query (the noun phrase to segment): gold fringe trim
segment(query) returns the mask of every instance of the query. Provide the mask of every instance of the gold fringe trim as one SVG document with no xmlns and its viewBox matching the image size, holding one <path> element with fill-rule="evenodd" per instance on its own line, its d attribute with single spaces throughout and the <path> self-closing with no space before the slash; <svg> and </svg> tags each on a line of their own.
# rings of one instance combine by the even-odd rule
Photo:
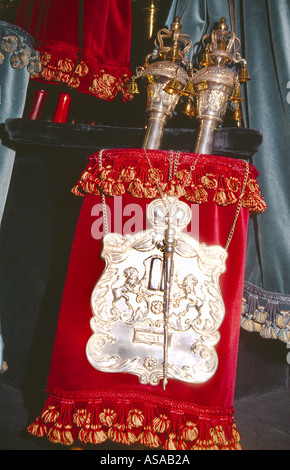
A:
<svg viewBox="0 0 290 470">
<path fill-rule="evenodd" d="M 290 344 L 290 311 L 280 310 L 277 302 L 273 303 L 269 302 L 264 306 L 258 304 L 258 298 L 255 306 L 251 309 L 249 299 L 243 298 L 242 308 L 241 327 L 245 330 L 251 332 L 256 332 L 265 339 L 272 339 L 279 340 L 287 344 Z"/>
<path fill-rule="evenodd" d="M 64 43 L 60 43 L 48 42 L 44 49 L 42 46 L 37 49 L 40 55 L 41 69 L 39 73 L 34 74 L 33 78 L 49 82 L 53 82 L 66 84 L 70 89 L 80 89 L 80 91 L 93 95 L 98 98 L 107 101 L 112 101 L 121 92 L 124 100 L 131 100 L 134 96 L 126 91 L 126 84 L 130 81 L 131 72 L 129 66 L 125 66 L 120 64 L 102 64 L 97 57 L 84 51 L 82 59 L 79 61 L 78 54 L 76 50 Z"/>
<path fill-rule="evenodd" d="M 146 403 L 143 410 L 129 406 L 131 404 L 118 402 L 115 408 L 103 407 L 100 402 L 89 402 L 86 408 L 64 401 L 56 405 L 50 405 L 49 400 L 41 416 L 36 419 L 27 429 L 29 433 L 37 437 L 47 437 L 52 443 L 70 446 L 77 440 L 84 444 L 101 444 L 108 440 L 129 446 L 135 443 L 139 443 L 150 448 L 161 448 L 167 450 L 241 450 L 240 436 L 232 416 L 218 417 L 199 416 L 188 420 L 185 414 L 172 412 L 168 414 L 158 412 L 157 408 L 150 405 L 146 410 Z"/>
<path fill-rule="evenodd" d="M 204 169 L 200 170 L 198 175 L 192 175 L 187 169 L 177 171 L 174 177 L 170 181 L 166 182 L 165 175 L 159 168 L 145 170 L 143 165 L 129 166 L 118 171 L 111 165 L 106 165 L 99 169 L 97 163 L 88 165 L 78 182 L 72 189 L 72 193 L 77 196 L 84 196 L 85 194 L 98 195 L 102 193 L 108 196 L 117 196 L 125 194 L 127 192 L 136 198 L 153 198 L 158 197 L 158 191 L 156 187 L 156 178 L 160 187 L 165 194 L 179 197 L 183 197 L 190 202 L 201 204 L 207 202 L 210 198 L 210 193 L 213 201 L 220 206 L 225 206 L 236 203 L 241 197 L 242 206 L 252 212 L 260 213 L 265 211 L 267 206 L 262 196 L 258 183 L 254 178 L 250 178 L 247 183 L 243 194 L 240 193 L 241 189 L 241 183 L 238 177 L 221 174 L 217 176 L 211 173 L 207 173 Z"/>
</svg>

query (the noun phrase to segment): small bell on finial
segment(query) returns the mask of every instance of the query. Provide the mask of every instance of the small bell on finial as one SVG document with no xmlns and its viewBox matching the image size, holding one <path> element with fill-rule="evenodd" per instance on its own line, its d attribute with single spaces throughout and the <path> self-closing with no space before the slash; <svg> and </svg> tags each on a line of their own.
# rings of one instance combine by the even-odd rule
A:
<svg viewBox="0 0 290 470">
<path fill-rule="evenodd" d="M 243 96 L 242 98 L 241 90 L 239 85 L 235 85 L 235 87 L 233 91 L 232 95 L 230 99 L 230 101 L 236 102 L 236 103 L 244 101 L 243 100 Z"/>
<path fill-rule="evenodd" d="M 240 73 L 239 77 L 239 81 L 242 83 L 246 82 L 251 80 L 251 78 L 249 74 L 248 70 L 245 64 L 244 65 Z"/>
<path fill-rule="evenodd" d="M 138 94 L 139 92 L 138 86 L 137 83 L 136 84 L 134 77 L 130 83 L 129 82 L 128 89 L 128 93 L 133 94 Z"/>
<path fill-rule="evenodd" d="M 167 83 L 163 89 L 166 92 L 172 95 L 175 94 L 179 94 L 179 82 L 177 78 L 178 77 L 174 77 Z"/>
<path fill-rule="evenodd" d="M 185 86 L 180 92 L 180 95 L 185 96 L 195 95 L 194 94 L 194 90 L 193 83 L 190 81 L 188 81 Z"/>
<path fill-rule="evenodd" d="M 205 67 L 214 65 L 214 62 L 212 60 L 211 55 L 208 49 L 206 49 L 203 55 L 202 60 L 201 59 L 200 65 Z"/>
<path fill-rule="evenodd" d="M 195 107 L 193 103 L 191 98 L 188 98 L 186 103 L 182 111 L 182 113 L 189 117 L 194 117 L 196 113 Z"/>
</svg>

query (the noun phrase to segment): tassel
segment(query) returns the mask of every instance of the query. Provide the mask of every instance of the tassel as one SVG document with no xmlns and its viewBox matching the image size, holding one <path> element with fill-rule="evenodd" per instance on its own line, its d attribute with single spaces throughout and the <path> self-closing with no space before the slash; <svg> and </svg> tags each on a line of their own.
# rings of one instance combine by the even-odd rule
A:
<svg viewBox="0 0 290 470">
<path fill-rule="evenodd" d="M 277 338 L 283 342 L 290 344 L 290 330 L 287 328 L 282 328 L 277 335 Z"/>
<path fill-rule="evenodd" d="M 169 428 L 170 423 L 170 419 L 165 415 L 164 414 L 160 414 L 159 416 L 154 418 L 153 420 L 152 427 L 153 431 L 157 432 L 158 433 L 162 433 L 166 432 Z"/>
<path fill-rule="evenodd" d="M 233 422 L 231 430 L 233 438 L 236 442 L 240 442 L 241 438 L 241 436 L 239 432 L 236 427 L 236 424 L 234 423 Z"/>
<path fill-rule="evenodd" d="M 203 185 L 205 189 L 209 190 L 213 189 L 214 191 L 217 187 L 217 180 L 214 174 L 207 174 L 201 177 L 201 182 Z"/>
<path fill-rule="evenodd" d="M 107 434 L 102 430 L 102 426 L 99 420 L 100 410 L 101 401 L 89 401 L 87 410 L 83 409 L 78 410 L 74 415 L 74 420 L 75 424 L 83 426 L 78 435 L 79 440 L 85 443 L 96 444 L 100 444 L 107 440 Z"/>
<path fill-rule="evenodd" d="M 223 190 L 218 190 L 214 196 L 213 200 L 217 203 L 216 204 L 223 206 L 227 205 L 227 201 L 226 192 Z"/>
<path fill-rule="evenodd" d="M 73 444 L 74 440 L 71 432 L 72 426 L 68 424 L 64 426 L 61 422 L 57 422 L 54 426 L 50 428 L 47 435 L 48 439 L 53 443 L 57 444 L 59 443 L 67 446 Z"/>
<path fill-rule="evenodd" d="M 234 204 L 237 200 L 236 196 L 235 196 L 233 191 L 226 191 L 225 195 L 226 197 L 226 205 L 230 204 Z"/>
<path fill-rule="evenodd" d="M 233 442 L 231 441 L 230 443 L 229 450 L 242 450 L 242 449 L 241 445 L 237 442 L 233 441 Z"/>
<path fill-rule="evenodd" d="M 86 424 L 81 428 L 78 433 L 78 437 L 79 441 L 83 442 L 85 445 L 88 441 L 88 439 L 91 427 L 90 424 Z"/>
<path fill-rule="evenodd" d="M 138 441 L 142 444 L 146 446 L 153 447 L 155 448 L 160 446 L 161 445 L 161 441 L 158 436 L 158 435 L 153 432 L 152 431 L 150 427 L 151 426 L 144 426 L 144 430 L 140 435 L 138 439 Z"/>
<path fill-rule="evenodd" d="M 135 410 L 130 410 L 129 412 L 127 421 L 130 427 L 131 426 L 137 428 L 143 426 L 144 420 L 145 418 L 143 414 L 140 410 L 134 409 Z"/>
<path fill-rule="evenodd" d="M 53 67 L 49 66 L 48 67 L 44 69 L 41 73 L 41 77 L 46 80 L 50 81 L 54 79 L 55 73 L 55 69 Z"/>
<path fill-rule="evenodd" d="M 263 325 L 262 324 L 255 321 L 253 321 L 253 332 L 257 332 L 260 333 Z"/>
<path fill-rule="evenodd" d="M 89 426 L 89 431 L 87 435 L 86 441 L 87 443 L 96 444 L 100 444 L 106 441 L 107 440 L 107 436 L 105 432 L 102 430 L 102 426 L 99 424 L 93 424 Z"/>
<path fill-rule="evenodd" d="M 246 187 L 245 191 L 241 198 L 242 204 L 243 207 L 247 208 L 252 212 L 263 212 L 266 210 L 267 206 L 262 196 L 261 195 L 260 189 L 256 180 L 254 179 L 250 179 L 247 184 Z"/>
<path fill-rule="evenodd" d="M 260 333 L 261 336 L 266 339 L 277 339 L 277 335 L 276 334 L 274 325 L 266 324 L 262 326 Z"/>
<path fill-rule="evenodd" d="M 175 433 L 170 433 L 168 437 L 169 438 L 165 440 L 163 447 L 166 450 L 188 450 L 188 448 L 185 442 L 180 438 L 177 439 L 177 437 Z"/>
<path fill-rule="evenodd" d="M 112 427 L 115 422 L 117 415 L 117 414 L 114 410 L 110 409 L 104 409 L 103 412 L 101 412 L 99 416 L 100 420 L 103 425 L 108 427 Z"/>
<path fill-rule="evenodd" d="M 67 85 L 71 88 L 78 88 L 80 85 L 80 79 L 78 77 L 72 76 L 71 76 L 67 82 Z"/>
<path fill-rule="evenodd" d="M 133 431 L 132 433 L 131 426 L 127 426 L 126 430 L 125 430 L 123 438 L 122 443 L 126 445 L 131 445 L 137 442 L 137 438 Z"/>
<path fill-rule="evenodd" d="M 175 173 L 175 178 L 180 181 L 183 185 L 184 187 L 189 186 L 192 182 L 192 177 L 191 173 L 187 170 L 180 170 Z"/>
<path fill-rule="evenodd" d="M 122 443 L 123 441 L 125 428 L 125 424 L 115 424 L 109 429 L 108 434 L 108 438 L 113 441 L 117 443 Z"/>
<path fill-rule="evenodd" d="M 77 427 L 83 427 L 88 420 L 90 419 L 90 415 L 86 409 L 80 409 L 76 411 L 73 416 L 73 420 L 74 424 L 76 424 Z"/>
<path fill-rule="evenodd" d="M 27 431 L 31 434 L 37 437 L 44 437 L 47 433 L 47 428 L 45 424 L 41 421 L 39 417 L 38 417 L 35 422 L 31 424 L 27 427 Z"/>
<path fill-rule="evenodd" d="M 89 72 L 89 68 L 87 64 L 83 61 L 81 61 L 77 66 L 75 70 L 74 74 L 80 77 L 82 77 L 86 76 Z"/>
<path fill-rule="evenodd" d="M 234 192 L 236 192 L 240 190 L 241 186 L 241 184 L 238 178 L 232 176 L 230 177 L 225 179 L 225 183 L 227 190 Z"/>
<path fill-rule="evenodd" d="M 2 38 L 1 45 L 1 49 L 5 52 L 11 53 L 12 52 L 16 51 L 18 47 L 18 40 L 17 36 L 5 36 Z"/>
<path fill-rule="evenodd" d="M 258 323 L 260 323 L 262 324 L 266 322 L 268 318 L 269 318 L 267 313 L 265 311 L 264 307 L 260 306 L 258 306 L 258 307 L 255 311 L 253 315 L 253 319 Z"/>
<path fill-rule="evenodd" d="M 126 192 L 125 187 L 121 181 L 119 180 L 115 181 L 117 182 L 113 182 L 111 193 L 112 196 L 117 196 L 122 195 Z"/>
<path fill-rule="evenodd" d="M 171 196 L 182 197 L 185 193 L 185 189 L 183 185 L 176 181 L 178 180 L 174 179 L 171 179 L 165 186 L 164 190 L 167 195 Z"/>
<path fill-rule="evenodd" d="M 234 423 L 232 430 L 232 436 L 229 442 L 228 447 L 229 450 L 242 450 L 240 443 L 241 438 L 239 433 L 236 428 L 235 424 Z"/>
<path fill-rule="evenodd" d="M 90 424 L 85 424 L 80 430 L 78 434 L 78 438 L 81 442 L 86 443 L 88 442 L 88 438 L 90 431 Z"/>
<path fill-rule="evenodd" d="M 183 438 L 179 438 L 177 442 L 177 450 L 186 450 L 184 451 L 188 450 L 187 444 L 181 439 Z"/>
<path fill-rule="evenodd" d="M 164 443 L 164 449 L 167 450 L 178 450 L 178 448 L 176 440 L 176 434 L 172 433 L 170 433 L 167 440 Z"/>
<path fill-rule="evenodd" d="M 106 167 L 102 167 L 100 172 L 99 175 L 100 179 L 105 180 L 114 180 L 115 176 L 114 171 L 114 167 L 113 169 L 112 165 L 107 165 Z"/>
<path fill-rule="evenodd" d="M 188 450 L 187 445 L 184 439 L 184 433 L 185 425 L 183 424 L 185 419 L 184 414 L 179 412 L 171 412 L 171 421 L 164 415 L 159 415 L 163 418 L 162 422 L 167 425 L 162 427 L 162 431 L 165 430 L 167 431 L 170 426 L 170 431 L 167 438 L 164 443 L 164 448 L 167 450 Z"/>
<path fill-rule="evenodd" d="M 282 311 L 277 315 L 276 316 L 276 324 L 280 329 L 290 327 L 290 311 L 285 311 L 287 312 Z"/>
<path fill-rule="evenodd" d="M 193 450 L 219 450 L 217 446 L 213 444 L 213 443 L 210 439 L 209 441 L 203 440 L 199 440 L 199 438 L 196 442 L 196 444 L 190 449 Z"/>
<path fill-rule="evenodd" d="M 144 190 L 143 185 L 139 178 L 137 178 L 129 184 L 128 191 L 133 197 L 139 198 L 143 198 L 144 196 Z"/>
<path fill-rule="evenodd" d="M 187 441 L 193 441 L 197 439 L 198 435 L 198 430 L 196 424 L 190 421 L 187 421 L 182 429 L 182 438 Z"/>
<path fill-rule="evenodd" d="M 154 168 L 153 171 L 150 169 L 149 168 L 148 175 L 148 183 L 155 187 L 156 185 L 156 179 L 161 188 L 164 183 L 164 175 L 162 171 L 158 168 Z"/>
<path fill-rule="evenodd" d="M 158 192 L 157 188 L 153 188 L 150 184 L 151 183 L 145 183 L 143 187 L 143 197 L 146 198 L 151 198 L 149 199 L 156 198 L 158 196 Z"/>
<path fill-rule="evenodd" d="M 208 201 L 208 194 L 206 190 L 204 189 L 202 185 L 191 185 L 186 191 L 185 195 L 186 199 L 192 202 L 200 204 Z"/>
<path fill-rule="evenodd" d="M 150 405 L 146 404 L 144 410 L 144 423 L 143 430 L 139 436 L 138 441 L 143 445 L 156 448 L 160 446 L 161 444 L 161 440 L 153 429 L 153 422 L 156 414 L 154 405 Z"/>
<path fill-rule="evenodd" d="M 59 416 L 59 412 L 57 411 L 55 406 L 48 406 L 48 408 L 42 413 L 41 417 L 44 423 L 54 423 L 58 420 Z"/>
<path fill-rule="evenodd" d="M 54 443 L 59 443 L 65 445 L 71 445 L 74 441 L 72 433 L 72 427 L 71 422 L 73 406 L 73 402 L 69 400 L 64 400 L 60 403 L 58 420 L 49 430 L 47 436 L 50 441 Z"/>
<path fill-rule="evenodd" d="M 58 61 L 57 65 L 58 69 L 62 71 L 63 72 L 71 72 L 74 68 L 74 64 L 72 60 L 67 58 L 66 59 L 62 59 Z"/>
<path fill-rule="evenodd" d="M 45 52 L 40 55 L 40 59 L 43 66 L 47 66 L 50 63 L 52 56 L 50 53 L 46 52 Z"/>
<path fill-rule="evenodd" d="M 203 445 L 202 441 L 201 441 L 198 439 L 195 444 L 191 449 L 192 450 L 205 450 L 204 446 Z"/>
<path fill-rule="evenodd" d="M 243 296 L 242 303 L 242 315 L 244 315 L 247 309 L 247 302 L 245 298 Z"/>
<path fill-rule="evenodd" d="M 130 167 L 124 168 L 122 169 L 120 175 L 120 179 L 125 182 L 129 183 L 129 182 L 133 181 L 136 175 L 136 170 L 132 167 L 128 166 Z"/>
<path fill-rule="evenodd" d="M 254 331 L 254 323 L 252 319 L 251 319 L 247 316 L 243 316 L 241 319 L 241 327 L 247 331 L 252 332 Z"/>
<path fill-rule="evenodd" d="M 270 339 L 277 339 L 277 335 L 276 333 L 277 327 L 274 326 L 276 322 L 276 315 L 279 313 L 278 302 L 272 301 L 268 301 L 264 309 L 264 310 L 268 315 L 268 319 L 261 329 L 260 334 L 263 338 Z"/>
<path fill-rule="evenodd" d="M 214 445 L 225 446 L 227 445 L 227 441 L 226 437 L 225 432 L 221 424 L 216 426 L 215 427 L 210 429 L 210 433 Z"/>
<path fill-rule="evenodd" d="M 128 423 L 130 402 L 126 400 L 127 401 L 119 401 L 115 410 L 117 422 L 115 422 L 110 428 L 108 432 L 108 438 L 114 442 L 121 443 L 126 445 L 130 445 L 137 442 L 137 438 L 135 434 L 132 430 L 132 426 Z"/>
<path fill-rule="evenodd" d="M 225 445 L 221 447 L 221 450 L 242 450 L 240 443 L 241 438 L 240 434 L 237 429 L 234 421 L 233 419 L 230 421 L 228 421 L 224 423 L 224 429 L 228 438 L 229 439 L 226 439 Z"/>
<path fill-rule="evenodd" d="M 78 188 L 80 187 L 77 185 L 75 185 L 72 189 L 71 191 L 75 196 L 84 197 L 84 194 L 80 192 Z"/>
</svg>

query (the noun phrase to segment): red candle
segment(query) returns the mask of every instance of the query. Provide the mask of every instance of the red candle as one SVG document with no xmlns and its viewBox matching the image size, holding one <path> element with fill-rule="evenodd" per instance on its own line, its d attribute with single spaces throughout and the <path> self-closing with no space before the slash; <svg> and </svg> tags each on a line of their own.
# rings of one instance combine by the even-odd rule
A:
<svg viewBox="0 0 290 470">
<path fill-rule="evenodd" d="M 64 123 L 68 121 L 67 120 L 71 99 L 70 95 L 67 93 L 61 92 L 59 96 L 59 98 L 56 110 L 52 120 L 52 122 Z"/>
<path fill-rule="evenodd" d="M 34 92 L 34 96 L 31 109 L 28 116 L 28 119 L 36 120 L 39 119 L 40 114 L 43 107 L 44 102 L 47 96 L 48 92 L 44 90 L 38 90 Z"/>
</svg>

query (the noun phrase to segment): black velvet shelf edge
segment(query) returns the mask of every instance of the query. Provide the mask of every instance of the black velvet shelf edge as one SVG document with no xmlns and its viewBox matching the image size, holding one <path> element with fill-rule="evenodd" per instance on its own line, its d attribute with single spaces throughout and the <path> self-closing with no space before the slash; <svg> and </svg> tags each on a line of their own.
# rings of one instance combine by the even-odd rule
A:
<svg viewBox="0 0 290 470">
<path fill-rule="evenodd" d="M 104 148 L 141 148 L 145 129 L 130 127 L 119 127 L 98 125 L 94 126 L 84 124 L 56 123 L 48 121 L 19 118 L 6 120 L 4 127 L 5 133 L 9 141 L 10 146 L 26 145 L 33 146 L 84 149 L 94 152 Z M 216 132 L 213 154 L 239 158 L 249 158 L 257 152 L 262 142 L 262 135 L 260 131 L 246 128 L 218 128 Z M 196 129 L 178 128 L 165 128 L 161 149 L 168 150 L 193 151 L 197 133 Z"/>
</svg>

